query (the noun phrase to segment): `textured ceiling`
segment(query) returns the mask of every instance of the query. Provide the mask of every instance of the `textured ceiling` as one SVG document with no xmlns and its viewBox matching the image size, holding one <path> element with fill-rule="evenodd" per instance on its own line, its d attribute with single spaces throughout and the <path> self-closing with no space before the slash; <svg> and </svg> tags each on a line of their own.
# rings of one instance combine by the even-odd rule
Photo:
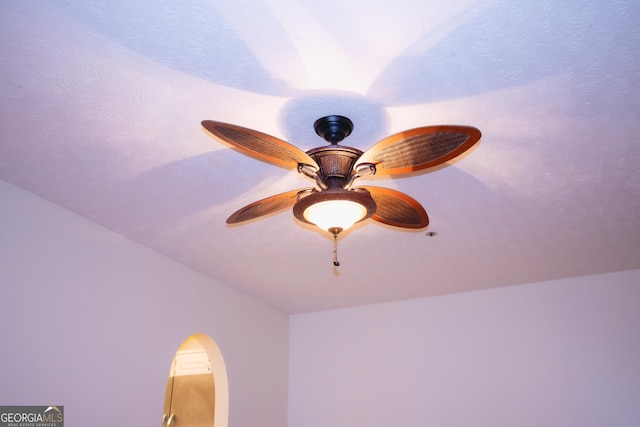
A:
<svg viewBox="0 0 640 427">
<path fill-rule="evenodd" d="M 25 189 L 221 281 L 291 313 L 304 312 L 640 268 L 640 145 L 636 137 L 640 118 L 640 2 L 634 1 L 400 1 L 207 1 L 175 2 L 167 0 L 117 2 L 73 0 L 41 1 L 4 0 L 0 4 L 0 178 Z M 471 125 L 484 134 L 476 148 L 445 167 L 395 178 L 377 177 L 363 182 L 405 191 L 425 206 L 432 222 L 426 231 L 401 231 L 366 220 L 344 234 L 339 243 L 340 269 L 332 267 L 332 237 L 299 222 L 287 211 L 239 226 L 226 226 L 225 218 L 242 206 L 277 193 L 309 186 L 309 182 L 294 172 L 250 158 L 209 137 L 199 124 L 204 118 L 232 123 L 269 133 L 305 150 L 325 144 L 313 131 L 313 121 L 328 114 L 348 115 L 356 127 L 345 143 L 363 150 L 389 135 L 414 127 L 441 124 Z"/>
</svg>

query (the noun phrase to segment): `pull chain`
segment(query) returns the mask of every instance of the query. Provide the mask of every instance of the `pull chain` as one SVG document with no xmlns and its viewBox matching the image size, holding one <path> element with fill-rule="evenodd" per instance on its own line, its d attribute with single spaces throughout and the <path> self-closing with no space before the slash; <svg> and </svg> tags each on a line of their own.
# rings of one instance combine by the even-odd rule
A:
<svg viewBox="0 0 640 427">
<path fill-rule="evenodd" d="M 328 229 L 328 231 L 333 234 L 334 238 L 333 261 L 333 265 L 336 267 L 340 266 L 340 264 L 337 258 L 337 246 L 338 234 L 343 231 L 343 228 L 339 227 L 332 227 Z"/>
</svg>

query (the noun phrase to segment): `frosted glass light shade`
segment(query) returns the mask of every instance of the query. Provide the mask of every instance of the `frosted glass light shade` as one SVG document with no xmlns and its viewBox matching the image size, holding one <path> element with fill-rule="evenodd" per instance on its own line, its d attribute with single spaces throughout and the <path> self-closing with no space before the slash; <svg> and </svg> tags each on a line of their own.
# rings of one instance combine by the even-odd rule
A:
<svg viewBox="0 0 640 427">
<path fill-rule="evenodd" d="M 332 228 L 340 228 L 344 231 L 363 218 L 367 215 L 367 210 L 362 204 L 348 200 L 329 200 L 313 204 L 304 210 L 303 216 L 308 221 L 327 231 Z"/>
<path fill-rule="evenodd" d="M 315 225 L 319 228 L 335 235 L 349 228 L 355 223 L 370 217 L 376 212 L 377 206 L 370 193 L 366 189 L 362 188 L 356 191 L 339 188 L 320 191 L 311 191 L 308 195 L 300 197 L 293 207 L 293 214 L 299 220 L 306 223 Z"/>
</svg>

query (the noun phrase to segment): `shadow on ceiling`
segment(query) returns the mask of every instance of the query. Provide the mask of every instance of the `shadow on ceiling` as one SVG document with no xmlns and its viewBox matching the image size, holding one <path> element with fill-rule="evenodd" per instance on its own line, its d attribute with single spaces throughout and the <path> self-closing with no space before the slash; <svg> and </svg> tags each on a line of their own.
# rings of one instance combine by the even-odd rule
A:
<svg viewBox="0 0 640 427">
<path fill-rule="evenodd" d="M 159 0 L 151 2 L 113 2 L 98 0 L 92 2 L 67 0 L 59 3 L 58 7 L 99 33 L 152 60 L 201 79 L 230 87 L 268 95 L 286 96 L 293 91 L 286 83 L 271 76 L 264 68 L 250 48 L 216 7 L 216 2 L 197 0 L 186 3 L 178 3 L 168 0 Z M 281 40 L 285 37 L 278 26 L 273 25 L 273 36 Z M 270 12 L 265 9 L 260 11 L 266 24 L 276 19 L 269 17 Z M 294 49 L 293 46 L 279 46 L 279 49 Z M 255 7 L 261 6 L 256 2 Z"/>
<path fill-rule="evenodd" d="M 619 63 L 624 51 L 620 47 L 631 43 L 624 34 L 638 34 L 636 20 L 629 4 L 621 4 L 616 8 L 607 3 L 561 2 L 513 2 L 502 0 L 457 27 L 431 47 L 432 32 L 428 31 L 385 69 L 367 94 L 374 99 L 384 99 L 388 106 L 419 104 L 468 97 L 528 83 L 553 75 L 567 73 L 580 79 L 589 79 L 594 72 L 598 75 L 612 64 Z"/>
</svg>

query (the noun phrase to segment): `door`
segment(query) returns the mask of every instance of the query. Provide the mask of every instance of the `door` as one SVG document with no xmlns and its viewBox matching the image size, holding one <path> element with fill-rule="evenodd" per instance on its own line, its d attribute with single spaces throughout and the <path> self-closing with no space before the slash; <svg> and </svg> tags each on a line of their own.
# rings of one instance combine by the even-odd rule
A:
<svg viewBox="0 0 640 427">
<path fill-rule="evenodd" d="M 214 377 L 211 367 L 211 361 L 204 348 L 200 348 L 196 345 L 184 345 L 175 355 L 167 385 L 163 419 L 163 427 L 213 427 L 215 411 L 215 388 Z"/>
</svg>

